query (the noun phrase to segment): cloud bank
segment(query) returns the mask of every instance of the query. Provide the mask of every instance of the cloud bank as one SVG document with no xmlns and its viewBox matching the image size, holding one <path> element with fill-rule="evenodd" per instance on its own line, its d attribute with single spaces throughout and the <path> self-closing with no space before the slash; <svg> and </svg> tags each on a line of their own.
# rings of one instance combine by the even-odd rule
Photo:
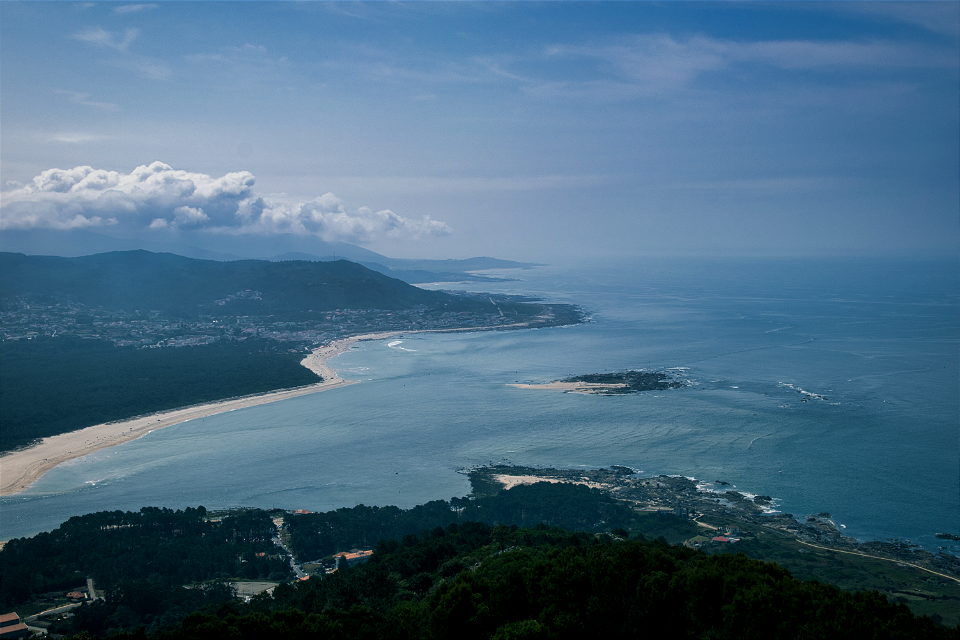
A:
<svg viewBox="0 0 960 640">
<path fill-rule="evenodd" d="M 349 213 L 335 194 L 327 193 L 305 203 L 259 196 L 254 192 L 255 176 L 248 171 L 234 172 L 218 177 L 175 169 L 159 161 L 138 167 L 128 174 L 80 166 L 69 169 L 50 169 L 35 177 L 30 184 L 3 192 L 0 207 L 0 229 L 60 229 L 117 227 L 135 231 L 157 232 L 161 230 L 202 231 L 230 234 L 256 234 L 267 235 L 285 233 L 317 236 L 326 241 L 367 242 L 379 237 L 407 239 L 447 235 L 452 231 L 445 223 L 425 216 L 418 220 L 404 217 L 389 210 L 374 211 L 364 206 Z"/>
</svg>

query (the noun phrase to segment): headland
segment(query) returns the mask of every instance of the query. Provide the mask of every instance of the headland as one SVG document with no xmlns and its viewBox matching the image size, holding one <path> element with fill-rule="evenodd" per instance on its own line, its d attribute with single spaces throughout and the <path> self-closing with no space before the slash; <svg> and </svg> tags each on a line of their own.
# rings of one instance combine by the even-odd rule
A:
<svg viewBox="0 0 960 640">
<path fill-rule="evenodd" d="M 474 495 L 490 495 L 520 485 L 540 482 L 581 484 L 604 491 L 614 498 L 625 502 L 640 512 L 669 514 L 696 525 L 697 534 L 687 536 L 682 542 L 688 546 L 702 548 L 728 547 L 746 552 L 762 550 L 774 540 L 789 541 L 796 558 L 817 549 L 887 562 L 900 567 L 913 567 L 938 580 L 946 580 L 955 585 L 960 584 L 960 558 L 949 553 L 933 553 L 905 540 L 875 541 L 859 541 L 843 534 L 827 511 L 798 518 L 792 514 L 777 511 L 770 496 L 741 493 L 722 480 L 707 482 L 681 476 L 638 477 L 631 468 L 617 466 L 593 470 L 541 468 L 506 465 L 494 465 L 471 470 L 469 474 Z"/>
</svg>

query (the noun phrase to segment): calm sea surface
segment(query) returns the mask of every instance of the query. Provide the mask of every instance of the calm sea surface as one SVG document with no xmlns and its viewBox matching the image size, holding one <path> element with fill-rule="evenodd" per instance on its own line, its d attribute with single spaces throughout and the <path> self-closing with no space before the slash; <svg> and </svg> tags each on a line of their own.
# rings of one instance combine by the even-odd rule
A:
<svg viewBox="0 0 960 640">
<path fill-rule="evenodd" d="M 582 306 L 592 319 L 583 325 L 550 329 L 446 334 L 416 334 L 358 345 L 329 363 L 343 376 L 362 384 L 184 423 L 58 466 L 25 492 L 0 499 L 0 540 L 51 530 L 70 516 L 101 510 L 137 510 L 143 506 L 254 506 L 326 510 L 359 504 L 409 506 L 469 493 L 466 468 L 493 462 L 562 467 L 625 465 L 647 474 L 677 474 L 730 482 L 743 492 L 773 495 L 778 509 L 800 516 L 827 510 L 847 534 L 862 539 L 906 538 L 935 550 L 940 544 L 957 553 L 960 547 L 935 539 L 934 532 L 960 533 L 960 292 L 957 262 L 807 261 L 643 261 L 501 272 L 519 281 L 467 286 L 473 290 L 528 294 Z M 676 371 L 691 382 L 687 389 L 608 397 L 513 388 L 512 382 L 545 382 L 572 375 L 629 369 Z"/>
</svg>

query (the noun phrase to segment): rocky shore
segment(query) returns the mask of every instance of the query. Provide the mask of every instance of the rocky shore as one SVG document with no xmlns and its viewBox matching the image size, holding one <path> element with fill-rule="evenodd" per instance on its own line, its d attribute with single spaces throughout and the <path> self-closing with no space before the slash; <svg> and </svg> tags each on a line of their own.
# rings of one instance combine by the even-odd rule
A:
<svg viewBox="0 0 960 640">
<path fill-rule="evenodd" d="M 717 525 L 704 522 L 721 523 L 740 528 L 760 528 L 777 531 L 804 543 L 832 550 L 894 561 L 919 567 L 960 582 L 960 558 L 946 553 L 932 553 L 913 543 L 898 540 L 861 542 L 843 535 L 828 513 L 824 512 L 799 519 L 792 514 L 770 511 L 771 496 L 748 496 L 733 490 L 723 490 L 727 483 L 717 480 L 710 489 L 703 489 L 703 483 L 691 478 L 676 476 L 636 477 L 632 469 L 616 466 L 596 470 L 537 468 L 503 465 L 478 468 L 469 473 L 475 495 L 494 493 L 505 486 L 540 481 L 556 481 L 583 484 L 606 491 L 612 496 L 630 503 L 638 510 L 669 512 L 694 521 L 706 529 L 714 529 Z"/>
</svg>

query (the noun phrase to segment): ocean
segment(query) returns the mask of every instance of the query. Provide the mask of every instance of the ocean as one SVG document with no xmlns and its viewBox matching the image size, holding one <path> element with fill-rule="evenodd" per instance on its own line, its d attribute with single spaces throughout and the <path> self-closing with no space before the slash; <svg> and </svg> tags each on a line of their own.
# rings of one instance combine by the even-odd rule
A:
<svg viewBox="0 0 960 640">
<path fill-rule="evenodd" d="M 488 272 L 512 281 L 430 287 L 529 295 L 582 306 L 589 320 L 577 326 L 505 331 L 412 334 L 359 344 L 328 363 L 341 375 L 361 384 L 187 422 L 58 466 L 23 493 L 0 498 L 0 540 L 51 530 L 72 515 L 105 510 L 138 510 L 141 506 L 274 507 L 320 511 L 361 504 L 410 506 L 469 493 L 466 469 L 490 463 L 569 468 L 623 465 L 645 475 L 667 474 L 730 482 L 739 492 L 772 495 L 777 510 L 801 516 L 827 511 L 849 536 L 863 540 L 896 538 L 960 554 L 960 545 L 933 537 L 936 532 L 960 533 L 960 270 L 956 261 L 856 260 L 689 260 L 653 258 Z M 666 371 L 689 382 L 684 389 L 612 396 L 514 388 L 512 382 L 542 383 L 574 375 L 629 369 Z"/>
</svg>

